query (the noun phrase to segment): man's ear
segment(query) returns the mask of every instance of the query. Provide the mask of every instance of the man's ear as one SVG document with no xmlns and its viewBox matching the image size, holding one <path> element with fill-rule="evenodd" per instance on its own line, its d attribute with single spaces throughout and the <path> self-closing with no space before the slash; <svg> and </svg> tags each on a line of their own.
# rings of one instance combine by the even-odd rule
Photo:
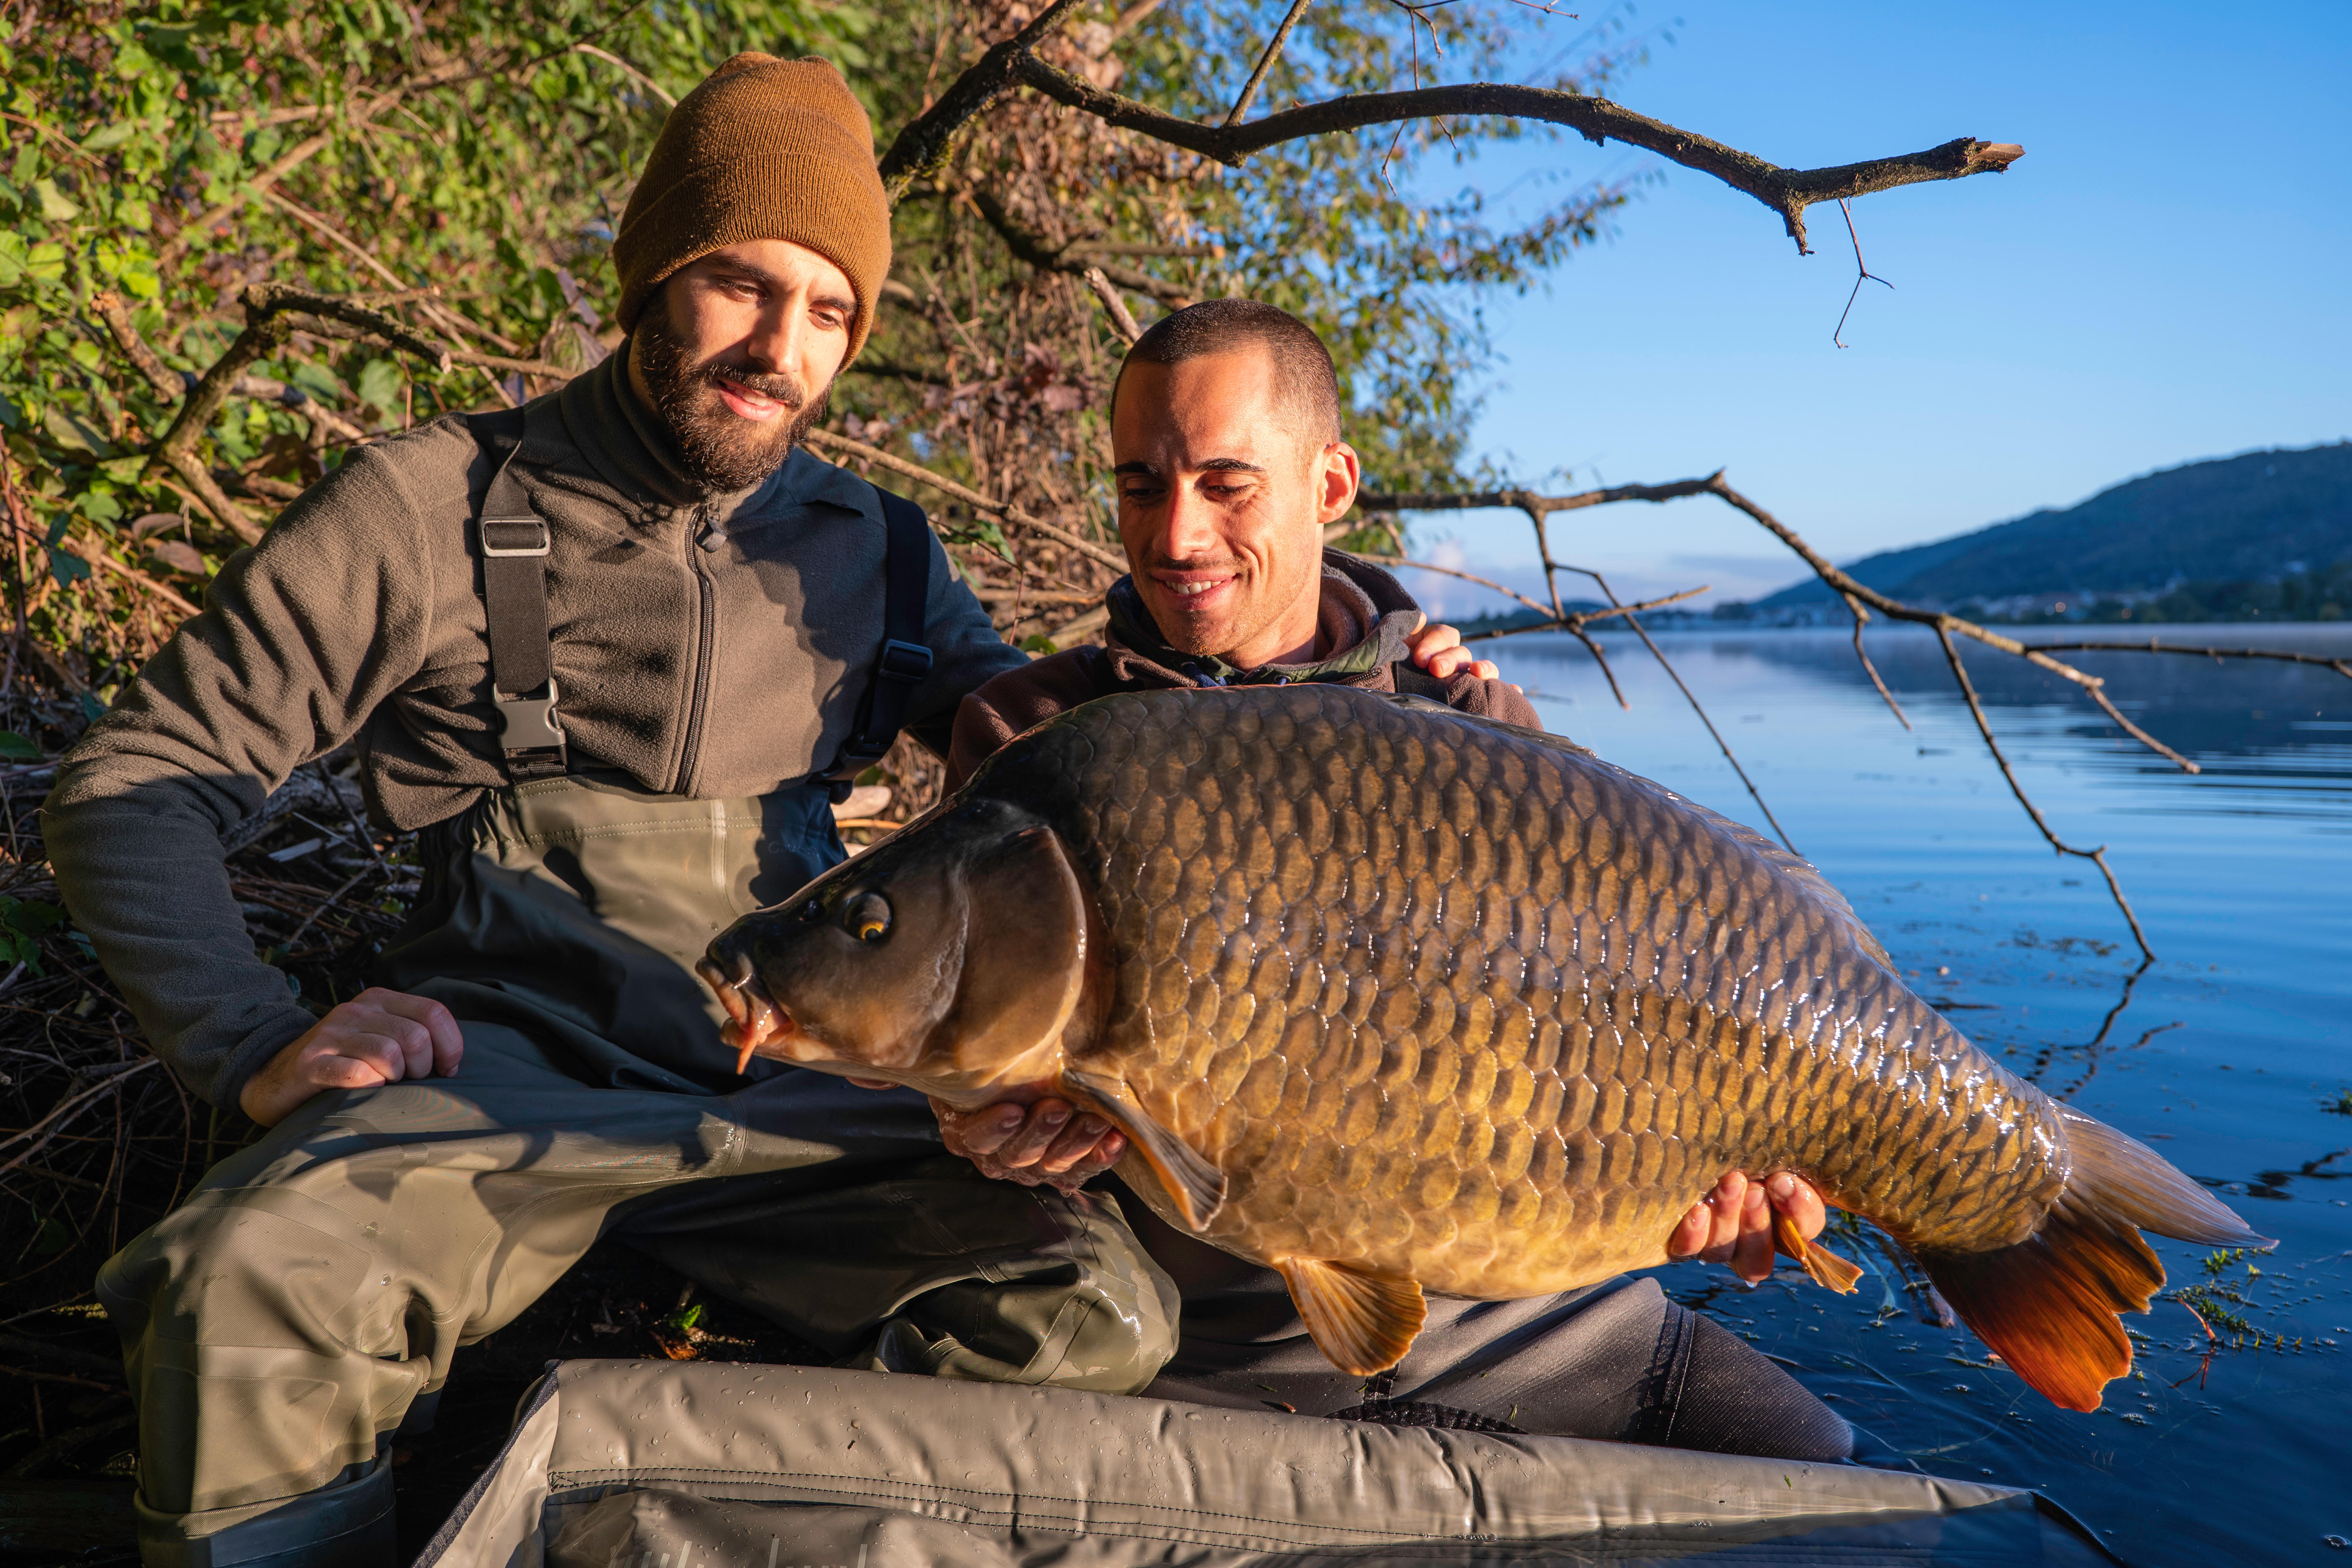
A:
<svg viewBox="0 0 2352 1568">
<path fill-rule="evenodd" d="M 1318 506 L 1318 523 L 1327 525 L 1344 516 L 1354 506 L 1360 481 L 1360 460 L 1355 449 L 1344 441 L 1327 444 L 1316 463 Z"/>
</svg>

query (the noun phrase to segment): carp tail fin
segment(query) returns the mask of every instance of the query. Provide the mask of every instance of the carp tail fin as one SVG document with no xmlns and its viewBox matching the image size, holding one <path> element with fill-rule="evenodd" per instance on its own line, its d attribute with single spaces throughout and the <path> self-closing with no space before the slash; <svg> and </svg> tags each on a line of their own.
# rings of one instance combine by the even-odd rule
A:
<svg viewBox="0 0 2352 1568">
<path fill-rule="evenodd" d="M 2068 1111 L 2065 1121 L 2071 1171 L 2066 1187 L 2032 1236 L 2005 1247 L 1973 1253 L 1920 1251 L 1917 1260 L 1958 1315 L 2029 1384 L 2063 1407 L 2089 1412 L 2100 1407 L 2104 1384 L 2130 1371 L 2131 1347 L 2118 1314 L 2147 1310 L 2167 1275 L 2139 1229 L 2205 1245 L 2267 1246 L 2234 1214 L 2152 1151 L 2105 1125 Z"/>
<path fill-rule="evenodd" d="M 1371 1273 L 1322 1259 L 1289 1258 L 1276 1263 L 1317 1347 L 1338 1369 L 1365 1377 L 1387 1371 L 1402 1360 L 1426 1320 L 1426 1301 L 1417 1280 Z"/>
</svg>

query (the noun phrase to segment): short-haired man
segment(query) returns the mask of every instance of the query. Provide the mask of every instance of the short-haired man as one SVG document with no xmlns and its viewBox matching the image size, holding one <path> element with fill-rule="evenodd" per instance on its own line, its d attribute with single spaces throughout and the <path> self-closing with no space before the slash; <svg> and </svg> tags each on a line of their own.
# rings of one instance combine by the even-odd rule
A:
<svg viewBox="0 0 2352 1568">
<path fill-rule="evenodd" d="M 1026 658 L 1002 642 L 911 507 L 794 447 L 867 333 L 889 262 L 888 215 L 865 112 L 830 64 L 747 54 L 730 61 L 673 110 L 634 191 L 614 247 L 625 349 L 519 415 L 436 423 L 353 452 L 214 583 L 209 605 L 163 650 L 63 763 L 44 822 L 60 889 L 158 1051 L 194 1090 L 271 1129 L 106 1267 L 98 1289 L 122 1338 L 140 1417 L 139 1531 L 147 1564 L 389 1561 L 392 1433 L 425 1423 L 457 1349 L 509 1322 L 603 1234 L 615 1234 L 854 1366 L 1129 1392 L 1149 1383 L 1172 1346 L 1173 1290 L 1103 1198 L 988 1181 L 945 1153 L 926 1104 L 755 1061 L 745 1079 L 717 1041 L 720 1014 L 689 967 L 717 931 L 842 858 L 828 782 L 876 757 L 899 726 L 943 753 L 960 698 Z M 255 953 L 225 871 L 222 839 L 299 765 L 355 738 L 377 819 L 420 832 L 425 889 L 373 989 L 315 1017 Z"/>
<path fill-rule="evenodd" d="M 1466 712 L 1539 728 L 1533 707 L 1486 662 L 1435 680 L 1412 668 L 1404 640 L 1425 618 L 1399 584 L 1381 569 L 1322 546 L 1322 531 L 1355 504 L 1359 457 L 1340 437 L 1339 387 L 1325 345 L 1302 321 L 1262 302 L 1219 299 L 1171 313 L 1130 349 L 1113 390 L 1111 428 L 1121 537 L 1131 572 L 1108 591 L 1109 630 L 1103 646 L 1074 649 L 997 676 L 965 700 L 954 725 L 949 783 L 957 784 L 1013 734 L 1087 700 L 1119 690 L 1319 681 L 1432 696 Z M 1715 1324 L 1666 1300 L 1654 1284 L 1618 1282 L 1559 1298 L 1509 1303 L 1432 1302 L 1428 1325 L 1391 1380 L 1407 1420 L 1507 1419 L 1522 1429 L 1809 1459 L 1844 1458 L 1853 1441 L 1845 1424 L 1780 1370 Z M 1138 1202 L 1126 1210 L 1182 1293 L 1181 1345 L 1153 1394 L 1326 1414 L 1363 1403 L 1360 1380 L 1334 1371 L 1310 1342 L 1279 1278 L 1173 1231 Z M 1075 1188 L 1123 1152 L 1119 1135 L 1052 1100 L 960 1115 L 940 1107 L 950 1143 L 992 1174 Z M 1817 1194 L 1786 1173 L 1764 1186 L 1734 1171 L 1676 1228 L 1668 1253 L 1727 1261 L 1751 1281 L 1770 1272 L 1774 1206 L 1816 1235 L 1825 1215 Z"/>
</svg>

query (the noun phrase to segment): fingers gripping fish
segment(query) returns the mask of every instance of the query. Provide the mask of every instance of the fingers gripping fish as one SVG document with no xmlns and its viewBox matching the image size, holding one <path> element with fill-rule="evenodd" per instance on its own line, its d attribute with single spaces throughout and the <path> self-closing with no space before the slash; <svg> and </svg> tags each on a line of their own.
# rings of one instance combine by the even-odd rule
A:
<svg viewBox="0 0 2352 1568">
<path fill-rule="evenodd" d="M 1958 1314 L 2029 1383 L 2060 1405 L 2088 1410 L 2131 1361 L 2118 1311 L 2144 1310 L 2165 1276 L 2140 1229 L 2214 1246 L 2255 1240 L 2237 1216 L 2154 1152 L 2008 1073 L 1912 992 L 1844 900 L 1810 866 L 1748 830 L 1553 737 L 1379 693 L 1320 685 L 1108 696 L 1056 718 L 1005 746 L 961 791 L 899 834 L 723 934 L 703 962 L 740 1051 L 911 1087 L 961 1108 L 1059 1096 L 1100 1112 L 1132 1142 L 1120 1173 L 1163 1216 L 1219 1247 L 1280 1270 L 1318 1346 L 1340 1369 L 1368 1375 L 1401 1360 L 1423 1322 L 1424 1292 L 1496 1300 L 1557 1292 L 1664 1260 L 1662 1237 L 1725 1169 L 1799 1173 L 1907 1246 Z M 1792 1235 L 1785 1239 L 1822 1282 L 1850 1289 L 1853 1266 Z"/>
</svg>

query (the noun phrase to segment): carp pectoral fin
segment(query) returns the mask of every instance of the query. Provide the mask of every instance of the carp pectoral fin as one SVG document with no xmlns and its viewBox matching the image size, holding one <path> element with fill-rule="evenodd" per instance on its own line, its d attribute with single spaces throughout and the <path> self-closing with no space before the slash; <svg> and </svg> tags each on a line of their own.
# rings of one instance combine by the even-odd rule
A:
<svg viewBox="0 0 2352 1568">
<path fill-rule="evenodd" d="M 1863 1270 L 1856 1266 L 1806 1238 L 1791 1217 L 1775 1210 L 1772 1227 L 1780 1249 L 1799 1263 L 1815 1282 L 1841 1294 L 1853 1293 Z"/>
<path fill-rule="evenodd" d="M 1227 1187 L 1223 1173 L 1145 1110 L 1124 1081 L 1077 1068 L 1066 1068 L 1061 1076 L 1065 1085 L 1090 1099 L 1137 1148 L 1167 1191 L 1187 1226 L 1196 1231 L 1205 1228 L 1223 1203 Z"/>
<path fill-rule="evenodd" d="M 1389 1370 L 1403 1358 L 1426 1319 L 1426 1303 L 1417 1280 L 1365 1273 L 1341 1265 L 1320 1260 L 1292 1258 L 1276 1263 L 1316 1345 L 1335 1366 L 1352 1374 L 1368 1376 Z"/>
</svg>

